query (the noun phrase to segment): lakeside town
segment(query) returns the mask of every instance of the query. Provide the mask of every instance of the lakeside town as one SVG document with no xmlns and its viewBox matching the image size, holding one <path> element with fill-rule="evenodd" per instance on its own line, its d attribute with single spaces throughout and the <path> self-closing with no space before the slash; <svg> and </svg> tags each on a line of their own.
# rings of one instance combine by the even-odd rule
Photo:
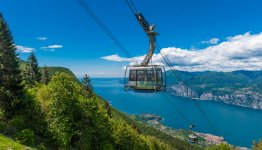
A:
<svg viewBox="0 0 262 150">
<path fill-rule="evenodd" d="M 221 136 L 219 136 L 207 133 L 202 133 L 191 130 L 179 129 L 172 128 L 164 125 L 162 122 L 165 119 L 160 116 L 156 114 L 146 113 L 140 113 L 142 114 L 131 115 L 133 118 L 137 120 L 147 124 L 147 125 L 152 126 L 163 132 L 164 132 L 171 136 L 193 144 L 196 144 L 201 146 L 214 145 L 214 144 L 217 145 L 223 143 L 225 143 L 230 144 Z M 234 147 L 238 150 L 249 150 L 248 148 L 236 146 Z"/>
</svg>

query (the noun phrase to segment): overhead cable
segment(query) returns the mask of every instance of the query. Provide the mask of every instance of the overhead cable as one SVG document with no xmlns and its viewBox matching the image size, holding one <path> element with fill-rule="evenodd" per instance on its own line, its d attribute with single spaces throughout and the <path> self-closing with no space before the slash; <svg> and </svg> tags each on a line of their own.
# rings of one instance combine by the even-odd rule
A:
<svg viewBox="0 0 262 150">
<path fill-rule="evenodd" d="M 138 63 L 133 57 L 127 50 L 123 45 L 117 38 L 109 29 L 102 21 L 94 12 L 84 0 L 78 0 L 78 1 L 84 9 L 97 23 L 102 29 L 113 41 L 124 54 L 131 59 L 132 62 L 138 65 L 139 65 Z"/>
</svg>

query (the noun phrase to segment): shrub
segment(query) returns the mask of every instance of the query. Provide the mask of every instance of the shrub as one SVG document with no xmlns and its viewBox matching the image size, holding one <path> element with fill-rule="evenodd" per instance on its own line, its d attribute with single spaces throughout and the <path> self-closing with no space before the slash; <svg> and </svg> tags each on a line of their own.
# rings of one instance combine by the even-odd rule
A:
<svg viewBox="0 0 262 150">
<path fill-rule="evenodd" d="M 120 122 L 115 122 L 113 127 L 114 129 L 114 131 L 113 135 L 115 144 L 117 149 L 150 149 L 149 145 L 148 144 L 146 139 L 141 135 L 140 135 L 133 129 L 128 125 L 124 123 Z"/>
<path fill-rule="evenodd" d="M 0 133 L 5 134 L 3 135 L 13 136 L 17 131 L 17 130 L 5 122 L 1 122 L 0 120 Z"/>
<path fill-rule="evenodd" d="M 0 110 L 0 120 L 3 120 L 5 115 L 4 112 L 4 111 L 1 107 Z"/>
<path fill-rule="evenodd" d="M 38 145 L 38 150 L 47 150 L 44 144 L 42 143 Z"/>
<path fill-rule="evenodd" d="M 26 129 L 22 130 L 22 131 L 15 134 L 15 138 L 19 143 L 27 145 L 34 145 L 34 132 L 28 129 Z"/>
<path fill-rule="evenodd" d="M 0 121 L 0 133 L 3 133 L 5 129 L 5 124 L 4 123 Z"/>
<path fill-rule="evenodd" d="M 23 116 L 21 115 L 16 115 L 18 116 L 14 116 L 14 118 L 10 121 L 10 125 L 14 127 L 19 130 L 25 129 L 26 128 L 26 124 Z"/>
<path fill-rule="evenodd" d="M 220 143 L 220 144 L 212 146 L 206 149 L 209 150 L 234 150 L 234 148 L 229 145 L 225 143 Z"/>
</svg>

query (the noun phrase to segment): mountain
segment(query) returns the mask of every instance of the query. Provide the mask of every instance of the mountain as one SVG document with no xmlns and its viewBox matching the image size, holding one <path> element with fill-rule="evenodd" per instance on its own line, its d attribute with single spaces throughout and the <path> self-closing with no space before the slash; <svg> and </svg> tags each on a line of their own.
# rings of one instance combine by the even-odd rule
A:
<svg viewBox="0 0 262 150">
<path fill-rule="evenodd" d="M 226 103 L 231 104 L 258 109 L 262 109 L 262 70 L 258 71 L 252 71 L 238 70 L 240 71 L 224 72 L 207 71 L 201 72 L 195 72 L 175 71 L 175 74 L 171 71 L 166 71 L 167 78 L 168 92 L 169 92 L 178 96 L 182 96 L 197 99 L 204 100 L 208 100 L 221 101 Z"/>
<path fill-rule="evenodd" d="M 79 81 L 72 71 L 70 69 L 63 67 L 46 67 L 50 75 L 51 76 L 52 76 L 56 73 L 61 72 L 63 72 L 69 75 L 75 79 L 77 81 Z M 44 73 L 44 67 L 40 67 L 40 69 L 42 73 L 43 75 Z"/>
</svg>

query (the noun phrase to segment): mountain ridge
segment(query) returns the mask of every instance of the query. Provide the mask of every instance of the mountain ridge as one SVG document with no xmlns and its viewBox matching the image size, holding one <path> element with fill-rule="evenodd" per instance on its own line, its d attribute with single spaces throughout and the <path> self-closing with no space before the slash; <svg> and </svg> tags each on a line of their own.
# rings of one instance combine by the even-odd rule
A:
<svg viewBox="0 0 262 150">
<path fill-rule="evenodd" d="M 180 81 L 173 76 L 173 72 L 169 71 L 166 72 L 168 89 L 167 87 L 168 92 L 177 96 L 181 96 L 195 99 L 204 100 L 209 100 L 220 101 L 225 103 L 230 104 L 246 107 L 257 109 L 262 109 L 262 70 L 253 71 L 241 70 L 229 72 L 204 71 L 202 72 L 192 72 L 180 71 L 176 70 L 175 72 L 181 79 Z"/>
</svg>

